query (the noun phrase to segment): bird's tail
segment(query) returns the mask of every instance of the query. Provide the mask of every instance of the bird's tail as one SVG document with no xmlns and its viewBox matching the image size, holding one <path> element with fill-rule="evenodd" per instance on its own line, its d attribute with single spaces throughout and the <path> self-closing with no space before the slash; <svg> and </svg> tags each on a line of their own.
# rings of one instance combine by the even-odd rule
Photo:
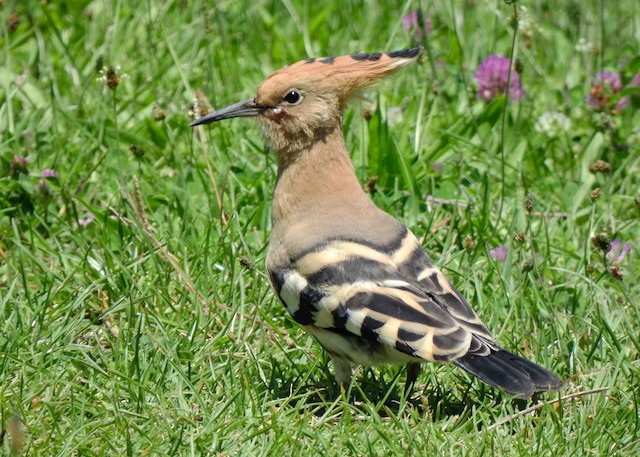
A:
<svg viewBox="0 0 640 457">
<path fill-rule="evenodd" d="M 453 362 L 468 372 L 476 376 L 489 385 L 502 389 L 511 396 L 519 398 L 530 398 L 534 393 L 553 390 L 559 390 L 562 384 L 560 379 L 554 374 L 542 367 L 519 356 L 502 349 L 485 356 L 469 354 Z"/>
</svg>

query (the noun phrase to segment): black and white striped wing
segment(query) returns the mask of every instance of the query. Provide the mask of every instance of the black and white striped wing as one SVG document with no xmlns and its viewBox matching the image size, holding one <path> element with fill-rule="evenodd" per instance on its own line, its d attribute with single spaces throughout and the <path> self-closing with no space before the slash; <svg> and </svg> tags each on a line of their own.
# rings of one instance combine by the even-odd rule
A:
<svg viewBox="0 0 640 457">
<path fill-rule="evenodd" d="M 319 327 L 343 336 L 363 338 L 412 357 L 429 361 L 452 361 L 470 352 L 485 355 L 493 345 L 492 337 L 469 306 L 436 269 L 412 234 L 406 230 L 401 241 L 390 247 L 374 246 L 354 241 L 332 240 L 293 259 L 287 267 L 270 272 L 273 285 L 281 300 L 294 319 L 301 325 Z"/>
</svg>

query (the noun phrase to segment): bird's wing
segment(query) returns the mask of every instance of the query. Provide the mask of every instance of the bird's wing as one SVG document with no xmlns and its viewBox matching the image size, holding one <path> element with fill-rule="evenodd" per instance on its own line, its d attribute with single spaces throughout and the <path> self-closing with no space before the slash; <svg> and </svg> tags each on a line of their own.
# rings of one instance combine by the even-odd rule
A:
<svg viewBox="0 0 640 457">
<path fill-rule="evenodd" d="M 379 342 L 403 353 L 430 361 L 447 361 L 454 360 L 470 352 L 480 355 L 488 353 L 494 345 L 492 337 L 466 302 L 437 270 L 413 235 L 406 229 L 402 242 L 390 246 L 382 247 L 355 240 L 331 240 L 291 259 L 291 263 L 284 268 L 271 271 L 271 279 L 278 296 L 296 321 L 303 325 L 310 325 Z"/>
</svg>

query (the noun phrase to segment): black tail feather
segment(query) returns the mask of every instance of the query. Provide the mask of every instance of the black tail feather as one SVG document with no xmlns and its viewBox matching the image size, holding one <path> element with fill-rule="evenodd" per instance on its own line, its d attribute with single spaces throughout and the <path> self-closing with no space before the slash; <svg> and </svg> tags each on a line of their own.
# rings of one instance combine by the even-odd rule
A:
<svg viewBox="0 0 640 457">
<path fill-rule="evenodd" d="M 453 362 L 468 372 L 476 376 L 489 385 L 495 387 L 503 389 L 509 395 L 520 398 L 530 398 L 534 393 L 553 390 L 559 390 L 561 386 L 561 380 L 554 374 L 542 367 L 521 357 L 502 349 L 485 356 L 469 354 Z"/>
</svg>

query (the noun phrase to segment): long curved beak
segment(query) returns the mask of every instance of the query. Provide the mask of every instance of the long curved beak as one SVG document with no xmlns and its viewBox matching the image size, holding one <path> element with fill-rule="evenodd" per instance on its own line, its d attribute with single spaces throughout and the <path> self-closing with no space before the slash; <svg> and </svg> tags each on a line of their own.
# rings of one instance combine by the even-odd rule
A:
<svg viewBox="0 0 640 457">
<path fill-rule="evenodd" d="M 226 119 L 238 117 L 253 117 L 262 114 L 266 108 L 256 104 L 254 99 L 251 99 L 242 101 L 218 110 L 212 113 L 207 114 L 191 122 L 188 126 L 192 127 L 206 124 Z"/>
</svg>

